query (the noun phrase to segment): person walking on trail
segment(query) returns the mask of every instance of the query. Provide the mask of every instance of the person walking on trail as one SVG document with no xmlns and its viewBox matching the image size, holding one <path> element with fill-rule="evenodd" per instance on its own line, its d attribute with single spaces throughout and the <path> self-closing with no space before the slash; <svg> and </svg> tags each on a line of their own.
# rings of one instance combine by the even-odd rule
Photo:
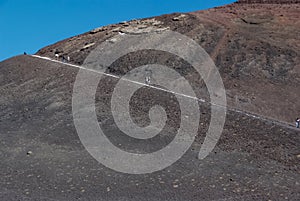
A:
<svg viewBox="0 0 300 201">
<path fill-rule="evenodd" d="M 150 83 L 150 76 L 146 76 L 145 79 L 145 83 L 149 85 Z"/>
<path fill-rule="evenodd" d="M 297 118 L 296 121 L 296 128 L 299 128 L 300 126 L 300 118 Z"/>
<path fill-rule="evenodd" d="M 56 61 L 57 59 L 58 61 L 59 55 L 60 54 L 55 54 Z"/>
<path fill-rule="evenodd" d="M 145 72 L 145 83 L 148 85 L 150 85 L 151 82 L 152 72 L 150 69 L 146 69 Z"/>
</svg>

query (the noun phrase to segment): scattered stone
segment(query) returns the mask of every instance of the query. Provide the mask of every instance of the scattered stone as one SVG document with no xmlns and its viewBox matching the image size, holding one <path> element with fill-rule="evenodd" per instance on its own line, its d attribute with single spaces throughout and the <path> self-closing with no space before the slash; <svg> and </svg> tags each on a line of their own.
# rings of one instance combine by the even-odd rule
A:
<svg viewBox="0 0 300 201">
<path fill-rule="evenodd" d="M 93 34 L 107 30 L 108 29 L 104 27 L 101 27 L 94 29 L 89 32 L 91 34 Z"/>
<path fill-rule="evenodd" d="M 57 48 L 59 49 L 55 49 L 54 54 L 62 54 L 64 52 L 62 48 Z"/>
<path fill-rule="evenodd" d="M 156 26 L 163 24 L 162 22 L 157 20 L 154 18 L 152 19 L 148 19 L 140 21 L 142 25 L 143 24 L 149 25 Z"/>
<path fill-rule="evenodd" d="M 134 27 L 132 26 L 126 27 L 120 30 L 124 33 L 127 34 L 139 34 L 150 33 L 161 32 L 169 29 L 168 27 L 164 28 L 159 28 L 151 26 L 147 26 L 141 25 L 143 26 L 134 26 Z"/>
<path fill-rule="evenodd" d="M 28 155 L 32 155 L 34 153 L 32 151 L 28 151 L 27 154 Z"/>
<path fill-rule="evenodd" d="M 118 27 L 114 29 L 113 28 L 112 32 L 119 32 L 121 28 L 119 27 Z"/>
<path fill-rule="evenodd" d="M 94 45 L 95 45 L 95 43 L 91 43 L 86 45 L 82 48 L 85 49 L 86 49 Z"/>
<path fill-rule="evenodd" d="M 117 38 L 112 38 L 106 41 L 109 41 L 107 42 L 113 43 L 117 42 Z"/>
<path fill-rule="evenodd" d="M 183 14 L 179 15 L 181 16 L 175 17 L 171 20 L 176 21 L 180 21 L 187 16 Z"/>
<path fill-rule="evenodd" d="M 92 43 L 88 44 L 81 48 L 80 51 L 82 51 L 94 45 L 95 45 L 95 43 Z"/>
</svg>

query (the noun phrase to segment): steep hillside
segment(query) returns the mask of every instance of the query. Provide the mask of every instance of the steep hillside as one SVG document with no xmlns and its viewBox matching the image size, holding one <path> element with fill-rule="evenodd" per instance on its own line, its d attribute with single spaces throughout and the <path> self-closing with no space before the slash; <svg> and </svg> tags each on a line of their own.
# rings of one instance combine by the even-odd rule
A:
<svg viewBox="0 0 300 201">
<path fill-rule="evenodd" d="M 300 153 L 299 149 L 300 141 L 299 130 L 254 118 L 235 112 L 229 111 L 221 138 L 217 146 L 211 154 L 204 160 L 199 160 L 197 156 L 210 120 L 210 110 L 208 105 L 201 105 L 201 111 L 202 115 L 197 138 L 193 145 L 178 162 L 162 171 L 150 174 L 140 175 L 132 175 L 115 172 L 105 167 L 92 158 L 82 145 L 74 126 L 72 111 L 72 96 L 73 86 L 78 69 L 63 63 L 59 63 L 29 56 L 18 56 L 0 63 L 0 156 L 1 160 L 0 167 L 0 200 L 98 200 L 154 200 L 253 200 L 296 200 L 300 195 L 299 189 L 300 171 L 299 163 Z M 106 120 L 100 122 L 101 127 L 105 130 L 108 138 L 115 144 L 125 150 L 149 152 L 163 147 L 173 139 L 175 126 L 171 124 L 157 137 L 149 141 L 137 141 L 122 135 L 112 120 L 109 106 L 103 105 L 97 108 L 98 118 Z M 145 89 L 134 107 L 153 105 L 158 101 L 167 103 L 171 114 L 177 114 L 178 108 L 173 107 L 172 96 L 152 89 Z M 98 88 L 96 96 L 102 98 L 97 101 L 106 103 L 111 95 L 111 88 L 105 86 L 116 79 L 111 77 L 106 77 L 102 85 Z M 137 119 L 145 119 L 144 113 L 140 111 L 134 114 Z M 178 119 L 173 115 L 171 121 Z M 149 95 L 154 98 L 149 99 Z"/>
<path fill-rule="evenodd" d="M 181 200 L 298 200 L 300 196 L 300 140 L 299 129 L 294 128 L 294 118 L 300 114 L 299 88 L 300 82 L 300 35 L 300 3 L 287 3 L 283 0 L 278 4 L 267 4 L 262 1 L 250 0 L 212 9 L 190 13 L 177 13 L 101 27 L 41 49 L 36 54 L 54 59 L 49 60 L 28 55 L 17 56 L 0 63 L 0 200 L 35 200 L 39 201 L 66 200 L 127 200 L 146 201 Z M 80 67 L 90 52 L 103 42 L 119 34 L 141 34 L 158 30 L 163 31 L 167 29 L 176 31 L 190 37 L 204 48 L 214 60 L 223 78 L 229 104 L 227 117 L 222 135 L 211 155 L 201 161 L 197 157 L 209 125 L 211 113 L 210 105 L 199 102 L 201 117 L 196 140 L 183 157 L 170 167 L 152 174 L 133 175 L 116 172 L 96 161 L 83 146 L 75 129 L 72 111 L 72 96 L 74 83 Z M 113 144 L 128 152 L 139 153 L 153 152 L 164 147 L 172 141 L 178 128 L 180 110 L 173 94 L 146 86 L 132 97 L 132 117 L 138 124 L 147 125 L 149 121 L 148 109 L 159 103 L 165 108 L 168 115 L 168 124 L 159 135 L 147 140 L 137 140 L 123 134 L 116 125 L 112 115 L 110 104 L 114 84 L 119 80 L 115 77 L 105 75 L 97 88 L 95 104 L 99 125 Z M 180 73 L 184 74 L 194 86 L 199 97 L 209 101 L 205 86 L 194 72 L 188 70 L 188 65 L 168 54 L 160 55 L 150 51 L 146 52 L 140 51 L 126 56 L 111 66 L 107 73 L 119 75 L 125 73 L 139 61 L 148 62 L 167 63 L 176 69 L 180 63 Z M 71 58 L 71 64 L 55 60 L 55 54 Z"/>
<path fill-rule="evenodd" d="M 120 32 L 126 34 L 138 34 L 157 29 L 161 30 L 168 29 L 187 35 L 198 43 L 211 55 L 220 71 L 227 91 L 227 96 L 230 107 L 236 108 L 286 122 L 292 122 L 299 113 L 300 104 L 298 100 L 300 79 L 300 59 L 299 55 L 300 49 L 300 23 L 299 18 L 300 14 L 300 4 L 251 4 L 237 3 L 232 5 L 191 13 L 166 15 L 149 19 L 135 20 L 105 27 L 101 27 L 84 34 L 73 37 L 44 48 L 37 52 L 38 55 L 54 58 L 54 54 L 69 55 L 72 63 L 81 65 L 88 54 L 102 42 L 109 39 Z M 190 80 L 200 79 L 191 73 Z M 205 86 L 198 86 L 199 91 L 204 91 Z M 207 94 L 203 93 L 202 98 L 208 99 Z M 155 57 L 150 54 L 148 58 Z"/>
</svg>

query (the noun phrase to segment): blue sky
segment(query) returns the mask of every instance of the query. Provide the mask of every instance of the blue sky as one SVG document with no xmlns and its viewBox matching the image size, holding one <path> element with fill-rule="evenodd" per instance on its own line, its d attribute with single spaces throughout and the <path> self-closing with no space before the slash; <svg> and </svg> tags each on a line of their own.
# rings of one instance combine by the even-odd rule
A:
<svg viewBox="0 0 300 201">
<path fill-rule="evenodd" d="M 234 2 L 235 0 L 172 0 L 0 0 L 0 61 L 16 55 L 21 54 L 25 51 L 31 54 L 35 53 L 39 49 L 63 39 L 86 32 L 94 28 L 123 21 L 154 16 L 176 12 L 187 12 L 205 9 Z"/>
</svg>

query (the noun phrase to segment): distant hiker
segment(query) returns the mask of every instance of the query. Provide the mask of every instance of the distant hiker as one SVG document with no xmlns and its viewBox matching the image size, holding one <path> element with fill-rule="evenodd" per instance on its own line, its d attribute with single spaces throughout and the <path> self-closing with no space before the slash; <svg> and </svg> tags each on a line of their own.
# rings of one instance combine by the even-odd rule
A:
<svg viewBox="0 0 300 201">
<path fill-rule="evenodd" d="M 57 59 L 58 61 L 59 55 L 60 54 L 55 54 L 56 61 Z"/>
<path fill-rule="evenodd" d="M 148 84 L 149 86 L 150 82 L 150 76 L 146 76 L 145 80 L 146 84 Z"/>
<path fill-rule="evenodd" d="M 67 61 L 70 62 L 70 58 L 71 57 L 67 56 Z"/>
<path fill-rule="evenodd" d="M 66 60 L 64 56 L 62 56 L 62 62 L 65 62 Z"/>
<path fill-rule="evenodd" d="M 296 121 L 296 128 L 299 128 L 300 126 L 300 118 L 297 118 Z"/>
<path fill-rule="evenodd" d="M 26 51 L 25 53 L 24 51 L 24 55 L 27 55 Z"/>
<path fill-rule="evenodd" d="M 145 72 L 145 82 L 148 86 L 150 84 L 152 75 L 152 71 L 150 69 L 146 69 Z"/>
</svg>

